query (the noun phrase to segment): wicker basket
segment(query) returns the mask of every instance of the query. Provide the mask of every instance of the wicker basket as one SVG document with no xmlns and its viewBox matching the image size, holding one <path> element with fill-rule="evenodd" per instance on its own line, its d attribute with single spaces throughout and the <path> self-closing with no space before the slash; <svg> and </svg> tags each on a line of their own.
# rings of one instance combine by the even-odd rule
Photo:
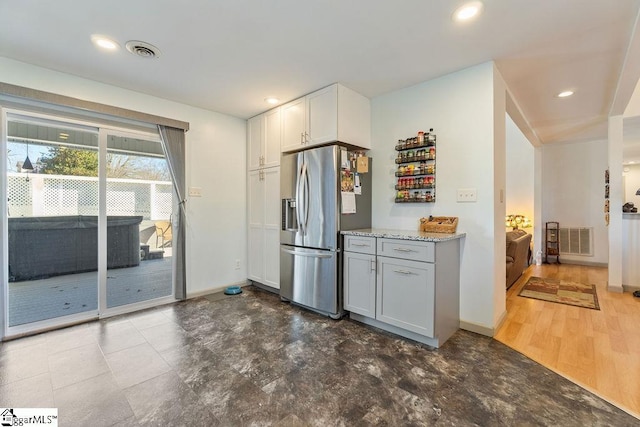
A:
<svg viewBox="0 0 640 427">
<path fill-rule="evenodd" d="M 458 221 L 458 217 L 435 217 L 431 216 L 428 218 L 420 218 L 420 231 L 426 232 L 441 233 L 455 233 L 457 227 Z"/>
</svg>

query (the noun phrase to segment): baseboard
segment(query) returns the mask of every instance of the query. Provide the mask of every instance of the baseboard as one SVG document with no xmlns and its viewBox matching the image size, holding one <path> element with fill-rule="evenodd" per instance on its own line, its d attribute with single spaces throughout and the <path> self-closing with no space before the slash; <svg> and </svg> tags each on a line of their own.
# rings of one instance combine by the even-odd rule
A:
<svg viewBox="0 0 640 427">
<path fill-rule="evenodd" d="M 279 295 L 279 289 L 274 288 L 256 281 L 250 280 L 248 280 L 248 284 L 252 285 L 258 288 L 268 292 L 274 293 Z"/>
<path fill-rule="evenodd" d="M 612 285 L 608 283 L 607 286 L 607 291 L 609 292 L 622 294 L 624 291 L 624 286 L 626 285 Z"/>
<path fill-rule="evenodd" d="M 239 282 L 233 283 L 227 285 L 219 286 L 214 287 L 187 293 L 187 299 L 195 298 L 207 295 L 212 293 L 221 292 L 229 286 L 238 286 L 243 287 L 249 285 L 248 280 L 244 280 Z"/>
<path fill-rule="evenodd" d="M 570 260 L 560 259 L 560 264 L 578 265 L 594 267 L 608 267 L 608 263 L 596 262 L 587 261 L 575 260 Z M 551 263 L 549 264 L 553 264 L 555 263 Z"/>
<path fill-rule="evenodd" d="M 460 320 L 460 328 L 465 330 L 483 335 L 490 337 L 493 337 L 497 328 L 493 328 L 466 321 Z"/>
<path fill-rule="evenodd" d="M 500 316 L 496 325 L 493 329 L 494 333 L 500 329 L 505 321 L 507 317 L 507 313 L 506 309 L 505 309 Z"/>
<path fill-rule="evenodd" d="M 640 291 L 640 287 L 636 286 L 626 285 L 622 285 L 623 292 L 627 292 L 632 293 L 636 291 Z"/>
</svg>

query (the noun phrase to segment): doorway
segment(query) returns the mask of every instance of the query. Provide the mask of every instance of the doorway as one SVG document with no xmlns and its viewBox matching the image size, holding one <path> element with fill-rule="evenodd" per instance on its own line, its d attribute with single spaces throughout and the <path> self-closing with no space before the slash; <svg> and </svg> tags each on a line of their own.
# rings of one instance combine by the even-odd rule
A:
<svg viewBox="0 0 640 427">
<path fill-rule="evenodd" d="M 144 308 L 174 300 L 173 261 L 170 239 L 171 219 L 175 201 L 170 174 L 158 132 L 126 129 L 19 111 L 6 111 L 3 156 L 5 165 L 4 178 L 7 208 L 3 215 L 7 239 L 3 239 L 6 266 L 3 281 L 5 338 Z M 166 224 L 162 244 L 158 244 L 156 223 Z"/>
</svg>

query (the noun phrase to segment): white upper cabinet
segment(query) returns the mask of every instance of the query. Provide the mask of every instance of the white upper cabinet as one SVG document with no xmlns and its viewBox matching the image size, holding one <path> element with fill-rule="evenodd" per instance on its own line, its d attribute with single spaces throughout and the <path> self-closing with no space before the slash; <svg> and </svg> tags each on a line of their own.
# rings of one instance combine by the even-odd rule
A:
<svg viewBox="0 0 640 427">
<path fill-rule="evenodd" d="M 248 169 L 253 170 L 259 168 L 262 158 L 262 147 L 263 141 L 264 119 L 264 115 L 259 115 L 248 120 L 247 125 L 247 137 L 248 141 L 247 145 L 248 153 Z"/>
<path fill-rule="evenodd" d="M 338 114 L 338 96 L 337 85 L 334 85 L 315 92 L 306 96 L 306 133 L 305 138 L 308 146 L 311 146 L 336 141 L 338 138 L 338 124 L 337 120 Z"/>
<path fill-rule="evenodd" d="M 306 113 L 305 98 L 301 98 L 285 104 L 281 107 L 282 115 L 282 152 L 295 151 L 304 148 L 305 118 Z"/>
<path fill-rule="evenodd" d="M 282 126 L 281 115 L 281 108 L 276 108 L 263 114 L 264 116 L 264 132 L 263 167 L 280 166 Z"/>
<path fill-rule="evenodd" d="M 339 84 L 335 84 L 328 87 L 312 93 L 282 106 L 282 119 L 283 127 L 282 152 L 291 152 L 333 142 L 340 142 L 366 149 L 371 149 L 370 112 L 370 104 L 369 99 Z"/>
<path fill-rule="evenodd" d="M 260 168 L 278 166 L 280 162 L 282 129 L 281 112 L 280 108 L 276 108 L 247 120 L 248 156 L 248 170 L 254 170 Z"/>
</svg>

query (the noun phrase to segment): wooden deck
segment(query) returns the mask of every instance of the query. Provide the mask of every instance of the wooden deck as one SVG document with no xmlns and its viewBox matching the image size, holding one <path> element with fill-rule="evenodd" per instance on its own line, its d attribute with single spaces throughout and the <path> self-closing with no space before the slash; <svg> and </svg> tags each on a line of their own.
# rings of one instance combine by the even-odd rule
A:
<svg viewBox="0 0 640 427">
<path fill-rule="evenodd" d="M 9 283 L 9 326 L 15 326 L 97 309 L 97 282 L 98 272 L 94 271 L 53 277 L 45 279 Z M 107 270 L 107 304 L 109 308 L 171 295 L 173 291 L 172 286 L 172 258 L 165 255 L 165 258 L 141 261 L 139 266 L 126 268 L 113 269 Z"/>
</svg>

